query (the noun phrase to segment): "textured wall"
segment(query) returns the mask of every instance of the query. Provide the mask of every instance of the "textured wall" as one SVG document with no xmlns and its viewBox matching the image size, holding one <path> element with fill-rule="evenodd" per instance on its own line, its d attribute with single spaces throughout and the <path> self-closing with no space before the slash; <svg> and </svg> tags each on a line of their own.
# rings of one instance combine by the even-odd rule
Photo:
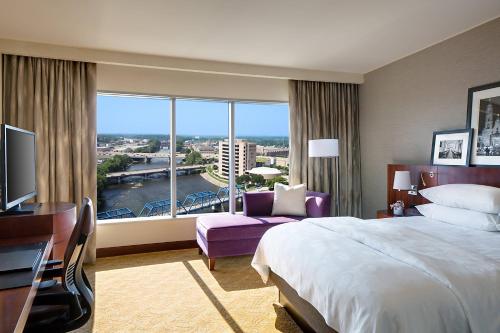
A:
<svg viewBox="0 0 500 333">
<path fill-rule="evenodd" d="M 440 130 L 466 128 L 467 92 L 469 87 L 500 81 L 500 18 L 485 24 L 367 74 L 360 91 L 360 118 L 363 198 L 363 217 L 374 218 L 377 209 L 386 208 L 386 165 L 390 163 L 429 163 L 430 157 L 433 131 Z"/>
</svg>

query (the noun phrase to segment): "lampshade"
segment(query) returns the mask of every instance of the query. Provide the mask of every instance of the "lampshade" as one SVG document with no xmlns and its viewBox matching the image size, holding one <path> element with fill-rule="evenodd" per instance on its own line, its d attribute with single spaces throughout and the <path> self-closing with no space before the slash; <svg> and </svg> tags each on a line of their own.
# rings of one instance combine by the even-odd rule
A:
<svg viewBox="0 0 500 333">
<path fill-rule="evenodd" d="M 400 190 L 410 190 L 411 188 L 410 173 L 409 171 L 395 171 L 393 186 L 393 189 Z"/>
<path fill-rule="evenodd" d="M 339 156 L 338 141 L 337 139 L 319 139 L 315 140 L 309 140 L 308 153 L 309 157 L 335 157 Z"/>
</svg>

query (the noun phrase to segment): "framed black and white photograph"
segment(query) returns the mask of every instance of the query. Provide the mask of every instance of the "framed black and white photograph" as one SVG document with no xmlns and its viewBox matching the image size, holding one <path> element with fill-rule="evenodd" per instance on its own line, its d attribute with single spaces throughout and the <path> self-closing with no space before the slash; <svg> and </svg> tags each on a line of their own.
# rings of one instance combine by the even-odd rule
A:
<svg viewBox="0 0 500 333">
<path fill-rule="evenodd" d="M 475 130 L 476 134 L 473 139 L 471 154 L 471 164 L 476 165 L 500 166 L 500 82 L 490 84 L 471 88 L 470 87 L 468 95 L 468 103 L 467 126 Z"/>
<path fill-rule="evenodd" d="M 438 131 L 433 133 L 433 144 L 432 149 L 431 164 L 436 165 L 459 166 L 468 166 L 470 161 L 470 151 L 473 134 L 473 129 L 461 129 L 459 130 Z"/>
</svg>

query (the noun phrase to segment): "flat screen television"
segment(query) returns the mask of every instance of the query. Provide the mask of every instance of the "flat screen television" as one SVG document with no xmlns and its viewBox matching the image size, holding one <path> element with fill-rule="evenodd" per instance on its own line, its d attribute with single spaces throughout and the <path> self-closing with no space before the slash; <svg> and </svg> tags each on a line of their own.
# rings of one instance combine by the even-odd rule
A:
<svg viewBox="0 0 500 333">
<path fill-rule="evenodd" d="M 21 209 L 21 203 L 35 196 L 36 194 L 36 180 L 35 171 L 36 167 L 35 138 L 35 133 L 8 125 L 2 123 L 1 128 L 1 155 L 0 159 L 1 167 L 1 182 L 2 190 L 1 207 L 4 212 L 9 212 L 30 213 L 30 211 Z"/>
</svg>

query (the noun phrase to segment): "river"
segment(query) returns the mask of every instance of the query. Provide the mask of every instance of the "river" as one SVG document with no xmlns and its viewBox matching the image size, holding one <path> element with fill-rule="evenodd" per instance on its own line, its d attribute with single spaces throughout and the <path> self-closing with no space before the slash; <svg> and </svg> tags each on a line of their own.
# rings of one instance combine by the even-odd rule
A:
<svg viewBox="0 0 500 333">
<path fill-rule="evenodd" d="M 159 175 L 146 179 L 139 177 L 129 177 L 120 184 L 109 184 L 102 193 L 103 203 L 98 212 L 128 207 L 137 217 L 146 203 L 152 201 L 170 199 L 170 178 L 164 176 Z M 194 174 L 190 175 L 177 175 L 177 199 L 182 203 L 187 194 L 204 191 L 212 191 L 217 193 L 219 187 L 206 180 L 200 174 Z M 129 170 L 140 170 L 165 167 L 167 164 L 167 159 L 163 159 L 153 158 L 150 163 L 145 163 L 135 164 L 129 167 Z M 224 208 L 217 204 L 216 211 L 227 211 L 227 203 Z M 212 208 L 207 208 L 194 213 L 213 212 Z"/>
</svg>

